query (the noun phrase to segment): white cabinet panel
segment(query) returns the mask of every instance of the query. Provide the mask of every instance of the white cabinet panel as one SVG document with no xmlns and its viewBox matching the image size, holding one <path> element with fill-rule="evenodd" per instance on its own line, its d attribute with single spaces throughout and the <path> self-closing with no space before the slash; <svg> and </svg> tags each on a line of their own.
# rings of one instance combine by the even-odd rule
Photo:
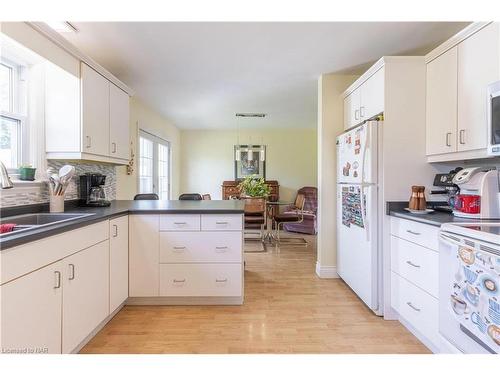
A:
<svg viewBox="0 0 500 375">
<path fill-rule="evenodd" d="M 242 263 L 242 236 L 241 232 L 160 232 L 160 263 L 179 263 L 202 262 L 218 262 L 223 263 L 227 262 Z"/>
<path fill-rule="evenodd" d="M 125 159 L 129 159 L 129 151 L 130 147 L 129 142 L 129 98 L 128 94 L 110 82 L 109 87 L 109 138 L 110 142 L 109 147 L 109 156 Z"/>
<path fill-rule="evenodd" d="M 492 23 L 459 44 L 458 49 L 458 151 L 466 151 L 487 148 L 487 85 L 500 80 L 500 27 L 498 23 Z"/>
<path fill-rule="evenodd" d="M 409 241 L 433 250 L 438 252 L 439 246 L 439 227 L 399 218 L 391 217 L 391 234 L 397 237 L 405 239 Z"/>
<path fill-rule="evenodd" d="M 48 353 L 61 353 L 62 285 L 61 262 L 56 262 L 1 286 L 0 291 L 1 319 L 0 348 L 4 351 L 13 349 L 42 350 L 46 349 Z"/>
<path fill-rule="evenodd" d="M 202 296 L 206 297 L 213 296 L 242 296 L 242 264 L 160 264 L 160 296 Z"/>
<path fill-rule="evenodd" d="M 134 297 L 143 297 L 158 296 L 159 292 L 159 227 L 160 215 L 129 215 L 129 296 Z"/>
<path fill-rule="evenodd" d="M 457 47 L 454 47 L 427 64 L 426 110 L 426 135 L 427 155 L 432 155 L 455 152 L 457 148 L 457 57 Z"/>
<path fill-rule="evenodd" d="M 63 260 L 63 294 L 62 353 L 69 353 L 77 347 L 109 314 L 109 240 L 100 243 L 73 255 Z"/>
<path fill-rule="evenodd" d="M 166 215 L 160 215 L 160 231 L 200 231 L 200 214 L 189 214 L 185 215 L 181 214 L 168 214 Z"/>
<path fill-rule="evenodd" d="M 82 142 L 82 147 L 80 151 L 100 155 L 109 156 L 109 81 L 87 65 L 83 63 L 81 65 L 81 90 Z"/>
<path fill-rule="evenodd" d="M 110 301 L 110 313 L 119 307 L 128 297 L 128 216 L 123 216 L 118 218 L 110 220 L 110 294 L 109 299 Z"/>
<path fill-rule="evenodd" d="M 367 120 L 384 111 L 384 80 L 385 76 L 383 67 L 361 85 L 359 116 L 361 121 Z"/>
<path fill-rule="evenodd" d="M 438 290 L 439 276 L 438 272 L 439 258 L 438 252 L 434 251 L 397 237 L 391 236 L 391 270 L 402 276 L 438 299 Z"/>
<path fill-rule="evenodd" d="M 209 214 L 201 215 L 201 231 L 243 231 L 243 215 L 239 214 L 227 215 Z"/>
</svg>

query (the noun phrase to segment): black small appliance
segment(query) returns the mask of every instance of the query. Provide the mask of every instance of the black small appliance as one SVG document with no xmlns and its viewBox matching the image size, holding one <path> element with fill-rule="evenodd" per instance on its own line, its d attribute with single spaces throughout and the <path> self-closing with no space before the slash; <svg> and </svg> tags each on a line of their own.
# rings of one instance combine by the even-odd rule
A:
<svg viewBox="0 0 500 375">
<path fill-rule="evenodd" d="M 110 201 L 106 199 L 106 194 L 104 188 L 106 177 L 105 175 L 98 173 L 87 173 L 84 175 L 80 175 L 80 202 L 79 202 L 81 206 L 99 207 L 106 207 L 111 205 Z"/>
<path fill-rule="evenodd" d="M 440 174 L 436 174 L 433 184 L 435 186 L 444 189 L 442 190 L 432 190 L 430 194 L 437 195 L 447 195 L 448 197 L 447 202 L 449 203 L 446 205 L 434 205 L 433 208 L 438 211 L 451 212 L 453 211 L 450 202 L 456 194 L 460 192 L 459 186 L 453 183 L 453 176 L 464 168 L 458 167 L 448 173 Z"/>
</svg>

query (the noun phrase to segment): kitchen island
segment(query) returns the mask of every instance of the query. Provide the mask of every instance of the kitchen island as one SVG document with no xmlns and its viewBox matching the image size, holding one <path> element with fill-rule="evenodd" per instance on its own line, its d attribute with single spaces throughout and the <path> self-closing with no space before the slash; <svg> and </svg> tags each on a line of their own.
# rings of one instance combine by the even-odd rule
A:
<svg viewBox="0 0 500 375">
<path fill-rule="evenodd" d="M 5 235 L 0 240 L 0 288 L 2 316 L 0 345 L 3 350 L 11 351 L 20 348 L 45 348 L 48 353 L 65 353 L 76 352 L 93 336 L 126 304 L 189 305 L 193 304 L 238 305 L 243 303 L 243 223 L 244 203 L 239 201 L 114 201 L 109 208 L 70 208 L 66 212 L 92 215 Z M 8 213 L 20 213 L 12 210 Z"/>
</svg>

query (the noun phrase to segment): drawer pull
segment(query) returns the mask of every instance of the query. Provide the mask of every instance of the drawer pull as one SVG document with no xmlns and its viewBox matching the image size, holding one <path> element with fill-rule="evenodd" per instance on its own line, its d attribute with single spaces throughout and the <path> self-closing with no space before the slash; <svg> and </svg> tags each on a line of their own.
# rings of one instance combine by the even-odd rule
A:
<svg viewBox="0 0 500 375">
<path fill-rule="evenodd" d="M 216 279 L 215 281 L 218 283 L 223 283 L 227 282 L 227 278 L 223 279 Z"/>
<path fill-rule="evenodd" d="M 173 249 L 173 251 L 179 253 L 179 252 L 183 252 L 186 248 L 185 246 L 174 246 Z"/>
<path fill-rule="evenodd" d="M 215 248 L 217 253 L 221 253 L 225 252 L 228 248 L 227 246 L 219 246 Z"/>
<path fill-rule="evenodd" d="M 187 280 L 185 279 L 180 280 L 174 279 L 173 279 L 173 282 L 176 283 L 183 283 Z"/>
<path fill-rule="evenodd" d="M 418 312 L 419 312 L 421 311 L 422 310 L 414 306 L 411 302 L 407 302 L 407 305 L 414 310 Z"/>
<path fill-rule="evenodd" d="M 421 233 L 410 230 L 406 230 L 407 233 L 415 235 L 421 235 Z"/>
<path fill-rule="evenodd" d="M 411 266 L 416 268 L 420 268 L 422 266 L 413 263 L 409 260 L 405 262 L 407 263 L 407 264 Z"/>
<path fill-rule="evenodd" d="M 184 222 L 174 222 L 175 225 L 185 225 L 188 223 Z"/>
<path fill-rule="evenodd" d="M 229 223 L 226 221 L 217 221 L 216 224 L 219 225 L 226 225 Z"/>
</svg>

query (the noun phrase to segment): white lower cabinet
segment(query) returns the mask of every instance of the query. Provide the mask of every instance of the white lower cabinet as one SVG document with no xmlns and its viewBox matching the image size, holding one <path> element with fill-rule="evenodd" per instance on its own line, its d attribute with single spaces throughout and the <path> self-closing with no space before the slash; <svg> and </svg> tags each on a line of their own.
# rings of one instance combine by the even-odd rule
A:
<svg viewBox="0 0 500 375">
<path fill-rule="evenodd" d="M 5 284 L 0 287 L 1 322 L 0 343 L 0 349 L 2 353 L 18 352 L 23 353 L 61 353 L 62 288 L 62 262 L 59 261 Z"/>
<path fill-rule="evenodd" d="M 66 258 L 63 262 L 63 300 L 62 349 L 63 353 L 68 353 L 75 349 L 109 314 L 109 241 L 105 241 Z"/>
<path fill-rule="evenodd" d="M 110 220 L 110 242 L 109 251 L 110 275 L 109 280 L 110 284 L 109 307 L 109 312 L 111 313 L 117 309 L 128 297 L 128 272 L 129 268 L 128 259 L 129 255 L 128 248 L 129 243 L 128 238 L 129 233 L 128 228 L 128 216 L 124 216 Z"/>
<path fill-rule="evenodd" d="M 212 297 L 221 296 L 242 296 L 242 264 L 194 264 L 160 264 L 160 295 L 165 296 L 195 296 Z"/>
</svg>

